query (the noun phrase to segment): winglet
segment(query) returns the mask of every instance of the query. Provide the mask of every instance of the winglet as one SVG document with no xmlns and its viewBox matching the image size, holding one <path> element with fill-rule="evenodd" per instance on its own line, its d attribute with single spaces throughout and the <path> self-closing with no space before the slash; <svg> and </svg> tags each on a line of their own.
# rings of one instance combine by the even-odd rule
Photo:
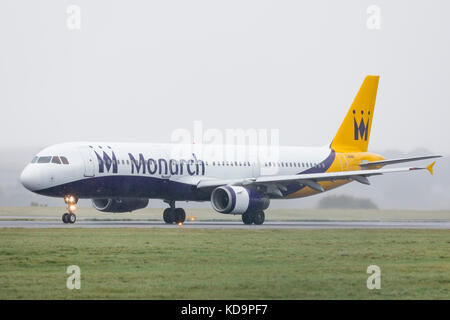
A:
<svg viewBox="0 0 450 320">
<path fill-rule="evenodd" d="M 435 165 L 436 161 L 434 161 L 434 162 L 427 166 L 426 169 L 431 173 L 429 174 L 433 175 L 433 166 Z"/>
</svg>

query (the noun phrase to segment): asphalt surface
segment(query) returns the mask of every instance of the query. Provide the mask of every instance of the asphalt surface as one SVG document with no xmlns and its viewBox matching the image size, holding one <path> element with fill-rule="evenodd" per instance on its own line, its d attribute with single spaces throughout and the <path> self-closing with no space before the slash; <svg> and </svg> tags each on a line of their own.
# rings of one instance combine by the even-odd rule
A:
<svg viewBox="0 0 450 320">
<path fill-rule="evenodd" d="M 0 229 L 3 228 L 184 228 L 217 229 L 450 229 L 450 221 L 399 221 L 395 222 L 379 221 L 360 221 L 362 222 L 352 221 L 348 222 L 344 221 L 296 221 L 282 222 L 268 221 L 261 225 L 245 225 L 240 222 L 210 222 L 194 221 L 185 222 L 181 227 L 175 224 L 169 225 L 161 221 L 100 221 L 78 221 L 74 224 L 65 224 L 61 221 L 52 220 L 48 221 L 7 220 L 0 220 Z"/>
</svg>

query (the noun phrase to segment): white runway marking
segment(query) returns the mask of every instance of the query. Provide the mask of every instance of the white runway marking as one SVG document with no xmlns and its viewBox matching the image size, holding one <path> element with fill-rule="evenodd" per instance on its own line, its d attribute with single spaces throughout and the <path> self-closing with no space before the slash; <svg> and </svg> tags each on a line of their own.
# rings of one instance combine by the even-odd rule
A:
<svg viewBox="0 0 450 320">
<path fill-rule="evenodd" d="M 26 221 L 2 220 L 0 223 L 0 228 L 189 228 L 212 229 L 397 229 L 450 229 L 450 221 L 400 221 L 394 222 L 362 221 L 364 222 L 354 221 L 349 222 L 343 221 L 312 221 L 266 222 L 262 225 L 245 225 L 239 222 L 203 222 L 199 221 L 191 222 L 187 222 L 180 227 L 174 224 L 170 225 L 157 221 L 78 221 L 74 224 L 65 224 L 60 221 Z"/>
</svg>

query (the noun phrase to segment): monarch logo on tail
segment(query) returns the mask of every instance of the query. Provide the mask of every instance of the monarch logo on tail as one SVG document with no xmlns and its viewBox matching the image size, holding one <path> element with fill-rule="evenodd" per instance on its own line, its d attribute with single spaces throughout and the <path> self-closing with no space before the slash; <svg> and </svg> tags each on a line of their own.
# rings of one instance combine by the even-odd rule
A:
<svg viewBox="0 0 450 320">
<path fill-rule="evenodd" d="M 364 139 L 366 142 L 368 138 L 369 126 L 370 118 L 367 119 L 367 123 L 364 122 L 364 118 L 362 117 L 360 121 L 359 126 L 356 119 L 354 116 L 354 140 Z M 353 114 L 357 113 L 355 112 L 357 111 L 353 110 Z M 365 111 L 361 111 L 362 115 Z M 369 117 L 370 115 L 370 110 L 368 113 Z"/>
</svg>

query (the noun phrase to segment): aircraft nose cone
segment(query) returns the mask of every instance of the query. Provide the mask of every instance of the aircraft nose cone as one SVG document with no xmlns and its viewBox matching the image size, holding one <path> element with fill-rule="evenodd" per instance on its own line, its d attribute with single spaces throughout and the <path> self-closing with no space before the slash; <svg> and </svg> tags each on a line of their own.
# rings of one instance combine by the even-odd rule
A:
<svg viewBox="0 0 450 320">
<path fill-rule="evenodd" d="M 22 171 L 20 178 L 20 180 L 23 186 L 27 189 L 31 191 L 36 191 L 39 187 L 39 177 L 36 172 L 37 171 L 33 170 L 29 165 Z"/>
</svg>

